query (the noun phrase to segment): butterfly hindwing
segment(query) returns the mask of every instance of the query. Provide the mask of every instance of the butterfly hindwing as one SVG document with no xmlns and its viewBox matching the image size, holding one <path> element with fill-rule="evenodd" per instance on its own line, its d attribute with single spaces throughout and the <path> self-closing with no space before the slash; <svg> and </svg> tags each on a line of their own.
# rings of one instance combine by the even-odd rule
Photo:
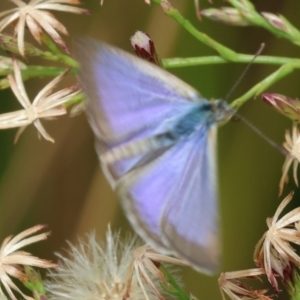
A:
<svg viewBox="0 0 300 300">
<path fill-rule="evenodd" d="M 190 262 L 197 268 L 207 272 L 216 269 L 219 255 L 218 239 L 217 202 L 215 186 L 214 151 L 208 154 L 213 142 L 214 136 L 209 139 L 207 128 L 203 128 L 193 138 L 182 141 L 143 167 L 132 170 L 120 180 L 117 186 L 124 209 L 135 230 L 152 246 L 176 255 Z"/>
<path fill-rule="evenodd" d="M 215 144 L 216 126 L 212 127 L 202 135 L 198 133 L 196 137 L 192 141 L 194 144 L 190 151 L 181 154 L 186 157 L 184 164 L 185 167 L 181 174 L 180 180 L 176 187 L 176 192 L 169 198 L 162 215 L 160 224 L 162 233 L 167 245 L 177 256 L 181 257 L 191 263 L 197 269 L 206 273 L 212 273 L 218 271 L 220 251 L 219 238 L 217 190 L 216 183 L 215 156 Z"/>
</svg>

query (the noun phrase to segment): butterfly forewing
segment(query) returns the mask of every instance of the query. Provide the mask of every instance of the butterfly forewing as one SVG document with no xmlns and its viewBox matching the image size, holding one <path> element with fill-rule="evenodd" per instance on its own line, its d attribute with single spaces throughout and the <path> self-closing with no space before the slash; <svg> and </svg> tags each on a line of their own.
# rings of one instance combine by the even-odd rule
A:
<svg viewBox="0 0 300 300">
<path fill-rule="evenodd" d="M 111 149 L 124 144 L 153 136 L 167 130 L 174 119 L 188 110 L 194 103 L 201 100 L 198 93 L 176 77 L 162 70 L 157 79 L 156 75 L 158 67 L 143 61 L 123 51 L 88 38 L 81 38 L 76 41 L 75 48 L 75 54 L 81 65 L 81 71 L 79 75 L 79 81 L 88 98 L 87 111 L 90 123 L 97 138 L 97 150 L 100 155 Z M 120 161 L 108 168 L 112 183 L 127 172 L 138 159 L 134 157 L 133 160 Z"/>
</svg>

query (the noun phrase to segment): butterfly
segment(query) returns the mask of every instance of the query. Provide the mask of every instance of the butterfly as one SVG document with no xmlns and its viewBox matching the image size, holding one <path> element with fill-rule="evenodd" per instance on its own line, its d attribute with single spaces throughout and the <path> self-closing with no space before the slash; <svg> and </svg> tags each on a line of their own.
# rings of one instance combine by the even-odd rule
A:
<svg viewBox="0 0 300 300">
<path fill-rule="evenodd" d="M 220 254 L 215 156 L 217 123 L 231 117 L 234 111 L 223 100 L 207 101 L 193 88 L 178 78 L 157 66 L 103 42 L 84 37 L 77 39 L 74 46 L 75 55 L 81 66 L 79 82 L 88 99 L 86 110 L 89 122 L 95 136 L 96 149 L 105 175 L 113 189 L 117 191 L 124 210 L 134 230 L 152 247 L 161 252 L 175 255 L 187 262 L 196 269 L 206 273 L 212 273 L 218 270 Z"/>
</svg>

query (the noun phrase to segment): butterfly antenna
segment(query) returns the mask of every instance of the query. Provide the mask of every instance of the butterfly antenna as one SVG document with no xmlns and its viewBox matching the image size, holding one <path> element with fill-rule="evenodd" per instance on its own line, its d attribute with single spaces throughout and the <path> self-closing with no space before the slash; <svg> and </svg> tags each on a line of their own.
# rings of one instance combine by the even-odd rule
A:
<svg viewBox="0 0 300 300">
<path fill-rule="evenodd" d="M 228 93 L 225 98 L 226 102 L 228 100 L 234 91 L 240 83 L 248 71 L 253 62 L 256 58 L 256 57 L 260 55 L 263 50 L 265 46 L 265 45 L 263 42 L 260 46 L 260 47 L 249 63 L 248 63 L 246 67 L 238 79 L 232 87 Z"/>
<path fill-rule="evenodd" d="M 276 143 L 261 131 L 253 124 L 249 121 L 240 115 L 238 114 L 236 114 L 240 120 L 241 120 L 250 128 L 263 139 L 272 146 L 276 149 L 282 154 L 285 156 L 287 156 L 289 152 L 282 147 Z"/>
<path fill-rule="evenodd" d="M 236 117 L 241 120 L 259 136 L 285 156 L 289 155 L 288 154 L 288 151 L 283 148 L 276 143 L 266 135 L 253 124 L 245 118 L 240 115 L 236 113 L 235 114 Z M 263 50 L 266 44 L 262 43 L 260 47 L 254 56 L 248 64 L 244 70 L 239 78 L 230 90 L 225 98 L 227 101 L 231 95 L 236 88 L 240 83 L 249 69 L 256 57 L 260 55 L 260 54 Z"/>
</svg>

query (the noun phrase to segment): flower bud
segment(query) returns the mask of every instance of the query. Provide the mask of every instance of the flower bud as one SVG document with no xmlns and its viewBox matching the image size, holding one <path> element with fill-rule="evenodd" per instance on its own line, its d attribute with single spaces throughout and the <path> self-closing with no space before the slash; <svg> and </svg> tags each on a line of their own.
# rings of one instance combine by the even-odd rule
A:
<svg viewBox="0 0 300 300">
<path fill-rule="evenodd" d="M 287 27 L 284 21 L 281 17 L 281 16 L 276 15 L 271 13 L 265 12 L 261 12 L 262 16 L 274 27 L 280 30 L 285 32 L 287 31 Z"/>
<path fill-rule="evenodd" d="M 156 52 L 153 41 L 150 38 L 146 33 L 139 31 L 137 31 L 131 38 L 131 43 L 136 53 L 139 57 L 155 64 L 159 66 L 163 66 Z"/>
<path fill-rule="evenodd" d="M 25 275 L 26 273 L 27 277 L 24 279 L 23 283 L 29 290 L 33 291 L 35 295 L 40 296 L 45 295 L 46 293 L 40 273 L 38 272 L 33 268 L 29 266 L 24 266 Z"/>
<path fill-rule="evenodd" d="M 229 7 L 222 7 L 221 9 L 217 9 L 211 8 L 213 9 L 207 9 L 200 11 L 200 14 L 212 20 L 230 25 L 241 26 L 246 26 L 251 25 L 248 20 L 244 18 L 242 14 L 240 14 L 239 10 Z"/>
<path fill-rule="evenodd" d="M 266 93 L 262 95 L 262 99 L 268 104 L 277 110 L 277 111 L 294 121 L 300 122 L 300 101 L 297 99 L 292 99 L 286 96 L 278 94 L 272 93 Z"/>
<path fill-rule="evenodd" d="M 285 33 L 292 39 L 294 43 L 299 45 L 300 43 L 300 33 L 298 29 L 290 23 L 287 19 L 280 15 L 276 15 L 271 13 L 265 12 L 261 12 L 262 15 L 266 20 L 269 23 L 275 28 Z"/>
</svg>

